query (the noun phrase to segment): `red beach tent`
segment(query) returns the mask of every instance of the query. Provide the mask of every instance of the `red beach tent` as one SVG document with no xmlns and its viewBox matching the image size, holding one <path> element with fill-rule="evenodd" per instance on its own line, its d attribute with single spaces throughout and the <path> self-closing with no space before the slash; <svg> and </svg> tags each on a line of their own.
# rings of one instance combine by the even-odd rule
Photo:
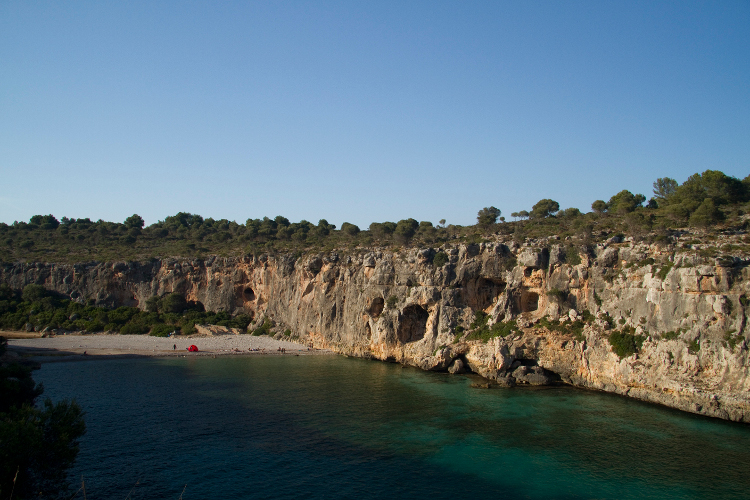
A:
<svg viewBox="0 0 750 500">
<path fill-rule="evenodd" d="M 188 349 L 189 352 L 198 352 L 198 349 L 196 345 L 190 345 Z"/>
</svg>

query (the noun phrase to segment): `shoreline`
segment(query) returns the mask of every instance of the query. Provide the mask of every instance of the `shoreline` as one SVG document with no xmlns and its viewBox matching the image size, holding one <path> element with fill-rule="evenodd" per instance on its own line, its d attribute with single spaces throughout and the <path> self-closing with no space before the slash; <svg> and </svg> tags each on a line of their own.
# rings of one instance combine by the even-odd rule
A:
<svg viewBox="0 0 750 500">
<path fill-rule="evenodd" d="M 199 357 L 272 355 L 285 356 L 314 355 L 334 355 L 333 350 L 309 348 L 292 342 L 261 336 L 226 334 L 208 336 L 198 334 L 187 336 L 157 337 L 100 333 L 96 334 L 82 334 L 78 333 L 43 338 L 39 337 L 35 338 L 8 339 L 8 352 L 24 358 L 41 363 L 67 361 L 78 361 L 142 357 Z M 190 345 L 196 345 L 200 351 L 194 352 L 186 351 Z"/>
</svg>

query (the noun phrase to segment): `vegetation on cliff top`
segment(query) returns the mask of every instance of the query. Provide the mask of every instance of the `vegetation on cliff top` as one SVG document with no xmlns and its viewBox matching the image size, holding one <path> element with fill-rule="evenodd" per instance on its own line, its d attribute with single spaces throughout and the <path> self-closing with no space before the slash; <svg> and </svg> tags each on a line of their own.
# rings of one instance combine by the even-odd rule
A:
<svg viewBox="0 0 750 500">
<path fill-rule="evenodd" d="M 121 223 L 39 215 L 33 216 L 28 222 L 0 223 L 0 261 L 80 262 L 84 261 L 143 260 L 156 257 L 196 257 L 210 255 L 234 256 L 278 252 L 309 252 L 372 246 L 440 245 L 446 242 L 478 242 L 500 236 L 517 240 L 555 235 L 577 237 L 587 242 L 617 234 L 667 242 L 671 230 L 688 227 L 700 227 L 712 231 L 729 228 L 746 228 L 748 223 L 743 216 L 750 211 L 750 176 L 740 180 L 717 171 L 708 170 L 700 174 L 695 174 L 680 185 L 672 178 L 659 178 L 654 183 L 654 195 L 646 204 L 646 196 L 624 190 L 612 196 L 609 201 L 597 200 L 592 203 L 592 211 L 585 214 L 574 208 L 561 210 L 557 201 L 542 199 L 528 211 L 512 212 L 513 222 L 505 221 L 497 207 L 486 207 L 479 210 L 476 225 L 466 227 L 417 221 L 411 218 L 393 222 L 374 222 L 365 230 L 346 222 L 338 229 L 323 218 L 315 224 L 304 220 L 292 223 L 284 217 L 249 219 L 243 224 L 223 219 L 216 220 L 182 212 L 146 227 L 141 216 L 133 215 Z"/>
</svg>

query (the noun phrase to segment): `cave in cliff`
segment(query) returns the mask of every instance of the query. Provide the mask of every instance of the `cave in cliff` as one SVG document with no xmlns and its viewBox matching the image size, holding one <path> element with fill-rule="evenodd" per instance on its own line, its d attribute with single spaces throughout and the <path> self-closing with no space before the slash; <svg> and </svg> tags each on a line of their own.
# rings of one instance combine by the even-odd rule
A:
<svg viewBox="0 0 750 500">
<path fill-rule="evenodd" d="M 424 338 L 427 320 L 429 316 L 428 312 L 422 307 L 418 305 L 410 305 L 405 308 L 399 317 L 398 338 L 401 343 L 406 343 L 418 341 Z"/>
<path fill-rule="evenodd" d="M 254 292 L 252 288 L 248 287 L 246 287 L 243 291 L 243 298 L 247 301 L 251 301 L 255 300 L 256 297 Z"/>
<path fill-rule="evenodd" d="M 464 296 L 465 303 L 474 311 L 483 310 L 487 308 L 493 304 L 499 295 L 503 293 L 506 285 L 503 281 L 479 277 L 468 282 L 462 287 Z"/>
<path fill-rule="evenodd" d="M 381 297 L 377 297 L 373 299 L 373 300 L 368 309 L 368 314 L 374 319 L 378 319 L 384 308 L 384 299 Z"/>
<path fill-rule="evenodd" d="M 538 308 L 539 297 L 537 293 L 525 290 L 521 292 L 520 305 L 520 309 L 522 313 L 536 311 Z"/>
</svg>

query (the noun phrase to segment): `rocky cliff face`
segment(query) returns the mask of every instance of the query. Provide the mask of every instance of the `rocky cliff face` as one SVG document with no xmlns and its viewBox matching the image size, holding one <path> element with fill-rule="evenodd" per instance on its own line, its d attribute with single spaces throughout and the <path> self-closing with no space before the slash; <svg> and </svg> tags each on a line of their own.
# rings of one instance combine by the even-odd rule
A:
<svg viewBox="0 0 750 500">
<path fill-rule="evenodd" d="M 687 244 L 663 246 L 612 242 L 584 249 L 552 239 L 518 244 L 501 242 L 404 250 L 399 253 L 378 250 L 299 257 L 215 258 L 188 260 L 161 259 L 143 263 L 7 264 L 0 269 L 0 279 L 17 289 L 34 282 L 79 300 L 95 300 L 98 304 L 144 306 L 148 297 L 176 291 L 209 309 L 252 314 L 257 324 L 269 318 L 279 332 L 289 329 L 298 341 L 352 355 L 399 362 L 431 370 L 472 371 L 506 386 L 518 383 L 543 384 L 558 380 L 581 387 L 608 391 L 701 414 L 750 423 L 750 386 L 746 317 L 750 303 L 750 277 L 746 261 L 736 258 L 709 259 Z M 461 329 L 468 329 L 478 310 L 489 314 L 489 324 L 513 321 L 519 326 L 511 334 L 486 341 L 467 340 Z M 646 338 L 638 353 L 620 359 L 612 350 L 608 337 L 616 328 L 626 328 Z M 574 336 L 541 326 L 540 319 L 579 318 L 588 320 L 582 334 Z"/>
</svg>

